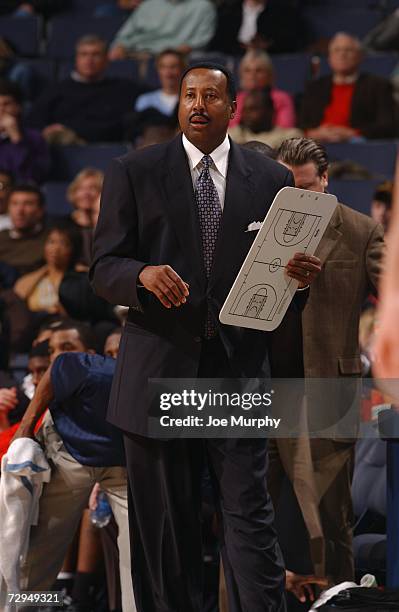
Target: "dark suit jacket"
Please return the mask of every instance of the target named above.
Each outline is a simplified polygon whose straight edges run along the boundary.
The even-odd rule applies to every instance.
[[[362,135],[369,139],[378,138],[394,138],[396,134],[395,117],[396,113],[391,84],[388,80],[381,77],[369,74],[360,74],[356,82],[352,103],[350,122],[350,126],[355,129],[359,129]],[[317,127],[321,124],[325,109],[331,100],[332,82],[332,76],[328,75],[308,83],[303,96],[300,115],[299,126],[304,130]]]
[[[302,49],[303,41],[302,31],[304,30],[298,0],[269,0],[265,8],[259,15],[257,21],[257,34],[269,43],[268,53],[290,53]],[[209,45],[210,49],[229,54],[236,55],[244,51],[237,39],[242,22],[242,0],[234,0],[230,2],[222,3],[218,9],[218,24],[214,37]]]
[[[114,160],[106,176],[103,189],[101,211],[95,237],[91,278],[96,292],[112,303],[130,306],[128,321],[122,338],[108,414],[111,422],[128,431],[146,435],[149,401],[146,385],[148,378],[195,378],[197,374],[207,305],[218,320],[218,314],[254,239],[256,232],[245,232],[250,222],[263,220],[275,195],[282,187],[293,184],[292,175],[281,165],[258,154],[231,143],[224,208],[214,260],[214,265],[207,284],[203,263],[198,220],[190,170],[180,135],[171,142],[146,148]],[[267,357],[267,333],[219,324],[219,333],[226,349],[233,372],[238,377],[268,376]],[[188,303],[179,308],[165,309],[153,295],[137,287],[137,276],[146,264],[169,264],[191,288]]]

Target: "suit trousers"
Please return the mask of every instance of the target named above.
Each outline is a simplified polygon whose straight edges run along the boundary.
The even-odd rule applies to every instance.
[[[47,590],[51,588],[61,568],[67,549],[73,538],[79,524],[83,510],[87,507],[90,494],[95,483],[99,482],[106,493],[119,529],[118,542],[122,598],[122,608],[124,612],[136,612],[131,579],[128,531],[126,471],[125,467],[91,467],[83,465],[74,459],[66,449],[48,413],[39,434],[39,440],[43,445],[51,467],[51,481],[44,485],[39,504],[39,518],[37,526],[31,528],[28,553],[25,561],[21,568],[21,588],[28,590]]]
[[[285,473],[292,483],[310,537],[310,548],[315,574],[329,576],[334,584],[354,580],[353,540],[353,515],[351,489],[354,460],[354,445],[352,441],[313,438],[273,439],[269,445],[269,455],[270,467],[268,475],[268,486],[276,509]]]
[[[201,491],[201,479],[206,461],[211,474],[220,515],[220,540],[230,609],[239,612],[281,612],[285,611],[284,590],[284,567],[273,524],[274,516],[272,504],[266,488],[267,456],[267,444],[265,439],[178,439],[166,441],[145,438],[134,434],[125,434],[125,445],[129,483],[129,520],[131,536],[132,573],[137,612],[201,612],[203,599],[201,518],[200,513]],[[232,377],[227,357],[219,338],[203,341],[198,376],[202,378]]]

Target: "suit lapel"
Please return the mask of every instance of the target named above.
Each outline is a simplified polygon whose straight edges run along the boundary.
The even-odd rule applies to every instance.
[[[239,148],[230,140],[231,144],[226,182],[226,188],[223,212],[214,257],[214,261],[209,281],[209,288],[212,288],[223,273],[224,268],[231,258],[231,253],[240,247],[242,236],[251,221],[264,219],[258,219],[259,213],[253,205],[253,197],[255,189],[251,168],[247,165]]]
[[[197,213],[191,176],[188,161],[179,135],[168,147],[165,167],[164,182],[167,210],[170,217],[181,248],[190,264],[195,271],[200,271],[203,277],[203,281],[205,285],[205,272],[203,260],[198,217]]]
[[[340,227],[342,223],[342,214],[340,205],[339,203],[336,209],[324,235],[315,253],[316,256],[320,258],[323,265],[340,238],[342,237],[342,232],[340,231]]]

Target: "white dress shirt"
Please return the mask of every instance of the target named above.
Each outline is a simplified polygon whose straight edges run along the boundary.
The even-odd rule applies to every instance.
[[[257,21],[258,17],[265,7],[265,5],[255,5],[249,4],[244,2],[242,9],[242,20],[240,28],[238,34],[237,38],[240,43],[247,44],[251,42],[255,36],[257,32]]]
[[[230,142],[227,134],[224,140],[214,151],[209,154],[212,159],[213,163],[210,167],[210,174],[216,188],[223,211],[224,205],[226,186],[226,179],[230,147]],[[183,135],[182,140],[183,144],[188,160],[194,189],[199,176],[203,167],[202,160],[204,153],[197,148]]]

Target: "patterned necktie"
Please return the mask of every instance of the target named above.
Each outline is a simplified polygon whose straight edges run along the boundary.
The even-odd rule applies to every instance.
[[[208,155],[204,155],[201,161],[203,168],[199,176],[195,186],[195,198],[197,203],[201,235],[204,265],[207,278],[209,278],[211,270],[222,212],[219,197],[215,186],[210,174],[209,168],[212,163],[212,158]],[[211,314],[208,310],[205,328],[205,337],[208,338],[215,336],[217,331],[216,324]]]

